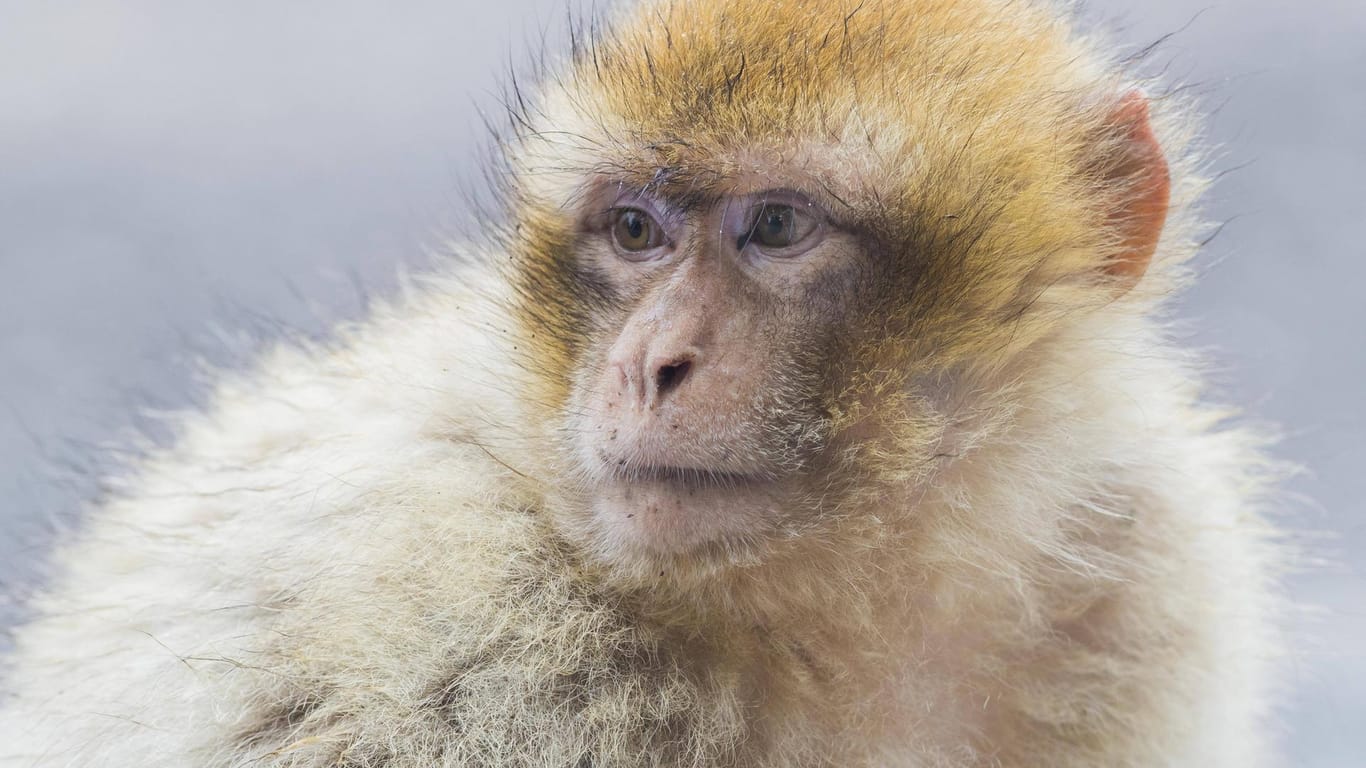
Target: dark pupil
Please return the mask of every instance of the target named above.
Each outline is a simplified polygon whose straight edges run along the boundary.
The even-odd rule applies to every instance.
[[[766,206],[761,213],[757,235],[760,242],[765,245],[777,246],[791,245],[793,224],[793,212],[790,206]]]
[[[626,234],[630,240],[640,240],[645,233],[646,225],[643,216],[635,212],[628,212],[624,218],[624,223]]]

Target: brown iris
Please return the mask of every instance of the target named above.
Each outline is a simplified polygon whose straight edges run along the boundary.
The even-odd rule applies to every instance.
[[[639,253],[661,247],[664,243],[664,238],[660,227],[650,214],[642,210],[634,208],[623,208],[616,212],[612,229],[614,240],[624,252]]]

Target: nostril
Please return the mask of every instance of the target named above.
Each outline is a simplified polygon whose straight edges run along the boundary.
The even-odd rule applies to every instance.
[[[662,397],[680,386],[688,375],[693,363],[689,360],[681,360],[658,368],[655,375],[655,384],[657,395]]]

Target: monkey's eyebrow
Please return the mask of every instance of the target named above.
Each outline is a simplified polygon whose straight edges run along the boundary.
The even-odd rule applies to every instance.
[[[646,185],[656,185],[660,187],[667,186],[682,173],[682,169],[677,166],[656,166],[652,178]]]

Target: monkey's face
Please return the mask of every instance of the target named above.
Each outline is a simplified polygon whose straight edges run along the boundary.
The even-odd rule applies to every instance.
[[[566,422],[574,463],[584,480],[588,522],[600,544],[631,551],[678,554],[717,544],[751,543],[780,531],[805,506],[801,501],[826,475],[833,424],[828,408],[846,370],[839,349],[851,343],[849,315],[860,307],[867,269],[866,252],[820,202],[796,191],[730,184],[723,194],[674,196],[667,184],[653,184],[654,194],[624,183],[603,181],[585,197],[574,254],[577,279],[600,293],[591,321],[597,329],[574,378]]]

